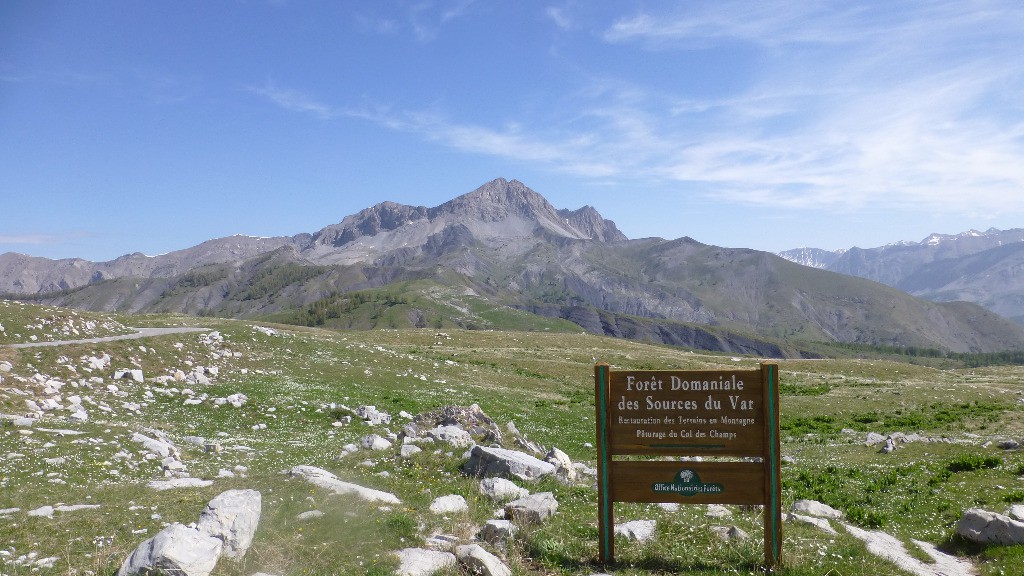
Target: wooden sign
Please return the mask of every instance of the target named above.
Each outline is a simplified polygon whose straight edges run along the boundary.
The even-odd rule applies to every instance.
[[[778,366],[764,361],[757,370],[699,371],[612,371],[606,363],[595,365],[595,402],[597,417],[599,512],[599,553],[602,564],[614,562],[614,502],[666,502],[704,504],[764,504],[765,564],[771,567],[779,565],[781,554],[781,496],[778,418]],[[756,457],[761,460],[711,462],[614,460],[617,455]]]

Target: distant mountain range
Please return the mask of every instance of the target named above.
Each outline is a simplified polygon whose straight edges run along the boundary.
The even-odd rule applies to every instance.
[[[53,260],[10,253],[0,255],[0,291],[13,297],[96,311],[165,312],[252,318],[343,328],[422,326],[435,327],[562,329],[572,325],[597,334],[764,356],[815,356],[814,342],[850,343],[982,352],[1024,349],[1024,327],[979,306],[961,302],[933,302],[877,282],[801,265],[770,253],[705,245],[691,239],[629,239],[592,207],[561,211],[519,181],[498,179],[434,208],[383,202],[314,233],[275,238],[227,237],[156,257],[135,253],[100,264],[79,259]],[[918,278],[938,277],[941,270],[921,269]]]
[[[869,249],[853,248],[833,252],[812,248],[802,248],[778,253],[784,258],[807,266],[874,280],[926,299],[938,302],[963,301],[972,302],[1024,325],[1024,229],[999,230],[993,228],[984,232],[970,231],[954,235],[933,234],[919,242],[906,242]]]

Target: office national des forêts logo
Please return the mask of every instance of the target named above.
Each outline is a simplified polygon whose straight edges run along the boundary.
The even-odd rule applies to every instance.
[[[667,493],[678,494],[684,496],[691,496],[699,494],[721,494],[724,490],[723,485],[718,483],[706,483],[702,482],[697,472],[691,469],[682,469],[676,474],[675,479],[671,482],[660,482],[652,484],[652,491],[656,493]]]

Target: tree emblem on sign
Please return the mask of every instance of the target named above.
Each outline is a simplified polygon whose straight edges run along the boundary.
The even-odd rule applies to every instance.
[[[718,483],[706,483],[702,482],[697,472],[691,469],[682,469],[676,475],[674,480],[670,482],[660,482],[652,484],[651,490],[656,493],[668,493],[677,494],[683,496],[692,496],[700,494],[720,494],[724,492],[724,488],[722,484]]]

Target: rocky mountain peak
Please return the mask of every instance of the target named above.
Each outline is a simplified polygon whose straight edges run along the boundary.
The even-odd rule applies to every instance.
[[[629,239],[618,229],[613,221],[604,219],[594,207],[588,205],[574,211],[560,210],[556,213],[571,226],[583,234],[595,240],[610,242]]]
[[[420,206],[416,207],[397,203],[389,201],[385,201],[347,217],[340,223],[326,227],[318,232],[314,237],[314,242],[318,244],[340,246],[361,236],[373,236],[383,231],[396,229],[410,222],[429,217],[429,210],[425,207]]]
[[[483,185],[471,192],[458,197],[438,207],[436,212],[466,215],[485,221],[494,221],[503,219],[511,214],[534,218],[550,218],[556,215],[556,210],[546,199],[517,180],[508,181],[503,178],[498,178]]]

